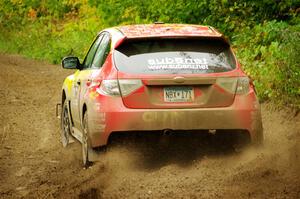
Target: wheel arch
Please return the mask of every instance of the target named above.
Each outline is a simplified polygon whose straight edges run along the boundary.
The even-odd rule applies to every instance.
[[[86,113],[87,109],[86,103],[84,103],[82,109],[82,118],[81,118],[83,122],[85,111]]]
[[[67,102],[67,103],[70,119],[71,124],[73,127],[74,123],[71,109],[71,101],[69,97],[67,92],[65,91],[68,91],[64,88],[62,91],[62,95],[61,100],[62,100],[61,103],[63,107],[64,104],[66,100]]]
[[[66,99],[66,93],[64,89],[63,88],[62,95],[61,104],[65,104],[64,103]]]

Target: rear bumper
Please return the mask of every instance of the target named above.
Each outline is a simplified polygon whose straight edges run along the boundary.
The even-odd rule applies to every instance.
[[[260,106],[254,93],[251,93],[246,96],[236,96],[232,105],[228,107],[213,108],[185,109],[129,109],[124,106],[121,98],[117,97],[106,97],[102,96],[90,103],[88,110],[89,112],[89,129],[91,142],[93,147],[106,145],[109,137],[114,132],[145,131],[169,129],[176,130],[184,130],[229,129],[235,130],[239,129],[248,131],[252,142],[257,143],[262,142],[263,133],[260,109]]]

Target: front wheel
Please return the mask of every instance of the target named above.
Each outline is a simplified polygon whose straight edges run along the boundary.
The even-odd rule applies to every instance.
[[[91,165],[91,161],[89,161],[89,151],[92,150],[90,146],[89,136],[88,121],[88,117],[87,110],[84,114],[83,121],[83,128],[82,145],[82,154],[83,164],[85,168],[86,168]]]

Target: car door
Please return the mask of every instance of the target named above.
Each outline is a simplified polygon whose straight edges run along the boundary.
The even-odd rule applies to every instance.
[[[74,79],[72,87],[71,111],[73,121],[76,128],[80,128],[81,126],[81,117],[80,117],[82,98],[83,94],[86,92],[87,86],[86,84],[90,79],[92,72],[93,72],[92,65],[94,58],[96,52],[102,39],[103,35],[99,35],[94,41],[87,54],[83,62],[81,70],[77,70],[75,74],[74,75]]]
[[[77,92],[74,98],[76,98],[75,102],[73,106],[74,107],[73,114],[72,113],[75,127],[80,128],[81,126],[82,112],[83,102],[84,104],[83,98],[88,88],[87,83],[88,81],[92,81],[93,77],[93,74],[98,74],[104,62],[105,61],[110,49],[110,37],[109,33],[103,31],[95,41],[91,48],[90,49],[83,63],[83,69],[79,71],[76,71],[79,73],[75,75],[74,86]]]

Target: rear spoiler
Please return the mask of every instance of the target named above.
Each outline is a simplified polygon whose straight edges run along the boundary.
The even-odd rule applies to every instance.
[[[150,36],[144,37],[146,36],[134,37],[126,37],[126,36],[122,39],[117,42],[114,46],[115,50],[117,48],[123,43],[127,41],[135,41],[148,40],[152,40],[169,39],[197,39],[202,40],[200,39],[207,40],[218,40],[222,41],[230,46],[230,43],[227,37],[222,36],[224,35],[216,36],[188,36],[178,35],[180,36],[174,35],[168,35],[164,36]]]

